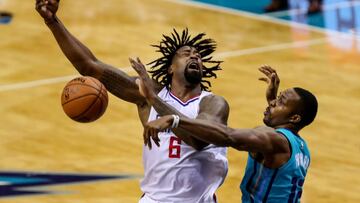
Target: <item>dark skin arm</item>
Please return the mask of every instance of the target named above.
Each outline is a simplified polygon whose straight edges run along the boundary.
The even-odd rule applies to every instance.
[[[140,92],[147,100],[148,103],[153,106],[156,111],[161,115],[166,115],[175,114],[182,118],[187,118],[186,116],[169,105],[160,98],[156,94],[153,87],[153,81],[149,77],[144,66],[138,58],[137,60],[129,59],[132,66],[139,75],[140,77],[137,82],[139,86]],[[199,115],[198,113],[197,119],[206,120],[220,123],[226,125],[229,113],[229,106],[225,99],[219,96],[215,95],[210,95],[203,98],[200,104]],[[195,136],[193,131],[187,129],[181,128],[172,129],[176,136],[183,140],[187,144],[191,146],[196,150],[200,150],[207,146],[209,143],[205,141],[199,139]],[[151,137],[149,133],[145,129],[144,134],[144,141],[151,149]],[[152,138],[156,144],[159,145],[159,139],[156,132],[156,136]]]
[[[232,147],[240,151],[259,152],[265,154],[283,153],[288,151],[288,144],[287,139],[280,135],[272,128],[263,126],[251,129],[234,129],[226,126],[219,123],[206,120],[198,119],[180,118],[180,120],[178,128],[190,131],[199,139],[219,146]],[[157,137],[157,132],[170,128],[174,118],[170,115],[167,115],[146,124],[145,128],[150,137]]]
[[[59,4],[59,0],[36,0],[36,9],[43,19],[53,34],[62,51],[65,55],[78,71],[80,74],[94,77],[100,80],[110,92],[119,98],[129,102],[137,104],[139,106],[143,106],[147,104],[145,98],[140,95],[138,88],[135,82],[136,78],[128,76],[127,74],[120,70],[102,62],[95,57],[89,49],[72,35],[65,27],[57,17],[56,14]]]

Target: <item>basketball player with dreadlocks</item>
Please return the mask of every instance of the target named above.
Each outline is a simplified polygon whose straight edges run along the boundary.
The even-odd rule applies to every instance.
[[[62,51],[80,74],[94,77],[100,80],[113,95],[125,101],[136,104],[138,109],[138,114],[143,125],[163,115],[173,114],[180,118],[196,118],[219,123],[226,125],[229,112],[229,107],[225,99],[207,91],[212,84],[204,78],[216,77],[215,71],[220,70],[220,61],[214,61],[210,55],[215,51],[216,43],[211,39],[202,39],[206,35],[202,33],[192,38],[186,29],[179,34],[176,30],[169,36],[164,35],[164,39],[156,47],[163,56],[151,63],[151,72],[154,82],[154,88],[159,98],[149,102],[141,95],[137,83],[137,77],[131,77],[120,70],[98,60],[87,47],[74,37],[65,27],[56,15],[60,0],[36,0],[36,9],[43,18],[46,24],[51,31]],[[145,144],[150,148],[155,144],[160,147],[149,149],[144,145],[143,153],[144,177],[141,183],[141,188],[144,194],[140,201],[142,203],[166,202],[199,203],[209,203],[216,202],[215,192],[224,180],[227,170],[226,148],[214,146],[198,139],[189,131],[180,128],[158,134],[161,140],[144,139]],[[142,65],[140,59],[130,59],[131,65]],[[204,64],[210,64],[209,68]]]

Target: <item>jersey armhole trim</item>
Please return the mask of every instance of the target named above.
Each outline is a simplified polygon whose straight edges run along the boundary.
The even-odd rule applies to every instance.
[[[275,131],[285,137],[288,143],[290,150],[290,156],[288,160],[276,169],[280,169],[286,167],[292,159],[294,154],[293,155],[293,150],[292,145],[289,138],[288,138],[284,132],[280,131]]]

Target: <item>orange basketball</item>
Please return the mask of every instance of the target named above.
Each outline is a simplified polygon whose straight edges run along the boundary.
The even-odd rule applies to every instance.
[[[83,76],[74,79],[67,83],[62,92],[61,101],[63,109],[67,116],[76,121],[84,123],[95,121],[103,115],[107,107],[108,103],[108,96],[107,91],[104,85],[98,80],[92,77],[87,76]]]

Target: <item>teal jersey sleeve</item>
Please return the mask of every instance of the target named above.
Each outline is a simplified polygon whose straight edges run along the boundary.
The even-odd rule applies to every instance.
[[[295,203],[299,202],[302,194],[302,189],[307,171],[310,163],[310,154],[306,142],[300,137],[289,130],[284,128],[275,130],[285,136],[289,143],[291,150],[291,155],[289,160],[279,168],[274,169],[266,167],[252,158],[250,154],[249,154],[244,177],[240,186],[242,193],[242,203],[260,203],[264,202],[277,203]]]

